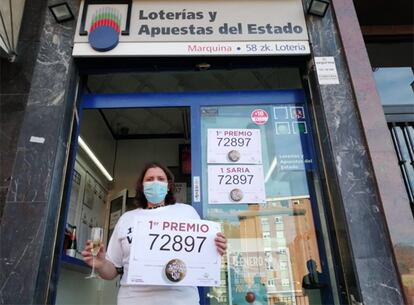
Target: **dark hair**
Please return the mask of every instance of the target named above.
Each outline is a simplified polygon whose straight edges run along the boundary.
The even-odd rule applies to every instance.
[[[165,198],[164,203],[166,205],[171,205],[176,203],[176,199],[174,195],[174,188],[175,184],[174,180],[174,176],[168,168],[160,163],[155,161],[146,164],[143,169],[140,175],[136,184],[136,191],[135,202],[139,208],[143,208],[144,209],[148,207],[148,202],[144,194],[143,189],[143,183],[144,177],[149,168],[159,168],[163,170],[167,177],[168,183],[168,192]]]

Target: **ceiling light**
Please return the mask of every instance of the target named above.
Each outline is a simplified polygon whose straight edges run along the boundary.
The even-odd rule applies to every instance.
[[[74,19],[74,16],[69,6],[66,2],[61,3],[49,6],[49,8],[57,23],[58,22],[59,23],[73,19]]]
[[[83,140],[79,135],[78,140],[79,146],[83,149],[95,164],[101,171],[104,176],[110,181],[114,180],[113,179],[113,178],[105,168],[92,151],[89,147]]]
[[[197,65],[196,63],[196,68],[200,70],[201,71],[207,70],[210,69],[211,65],[208,63],[198,63]]]
[[[325,17],[324,16],[329,6],[329,2],[325,0],[311,0],[309,5],[308,12],[309,14],[321,17]]]

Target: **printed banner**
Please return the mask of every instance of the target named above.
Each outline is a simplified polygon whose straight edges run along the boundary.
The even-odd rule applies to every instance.
[[[197,220],[178,220],[137,217],[134,233],[130,256],[127,283],[131,285],[168,285],[191,286],[220,286],[220,275],[221,257],[217,251],[214,240],[216,235],[220,230],[220,224],[211,221]]]
[[[244,203],[266,203],[263,170],[263,165],[237,165],[232,166],[222,165],[210,165],[208,168],[208,204],[227,204],[231,203],[235,204]]]
[[[207,154],[207,163],[238,163],[261,164],[262,160],[261,143],[260,130],[256,129],[208,129]]]

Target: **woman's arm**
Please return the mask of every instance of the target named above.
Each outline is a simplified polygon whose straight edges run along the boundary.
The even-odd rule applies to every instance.
[[[102,245],[97,256],[95,257],[95,261],[94,263],[96,272],[99,274],[101,278],[108,280],[115,278],[118,274],[116,269],[114,265],[104,257],[106,257],[105,249],[104,245]],[[93,260],[91,252],[93,244],[91,240],[88,240],[84,249],[81,253],[82,257],[83,255],[84,262],[90,266],[92,266],[92,260]]]

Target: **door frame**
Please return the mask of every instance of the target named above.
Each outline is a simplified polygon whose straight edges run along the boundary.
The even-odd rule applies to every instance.
[[[200,201],[194,201],[194,178],[198,176],[200,188],[203,185],[202,180],[202,174],[201,145],[194,145],[194,143],[201,144],[201,108],[211,106],[236,106],[247,105],[296,104],[303,105],[309,114],[306,95],[303,89],[239,91],[211,92],[154,93],[107,94],[92,94],[88,93],[81,96],[79,108],[79,117],[82,117],[83,111],[87,109],[133,108],[147,108],[190,107],[191,129],[191,165],[192,205],[202,218],[204,216],[202,203],[205,195],[205,190],[201,191]],[[332,237],[327,241],[318,239],[318,246],[321,260],[326,263],[327,258],[326,256],[325,247],[332,248]],[[204,305],[209,304],[209,300],[205,297],[209,288],[203,288],[200,289],[200,304]],[[312,203],[316,230],[319,230],[320,222],[320,216],[316,214],[315,206]],[[309,185],[310,189],[311,203],[315,200],[313,187]],[[315,156],[313,139],[311,135],[311,146],[312,155]],[[79,134],[81,119],[77,125],[77,134]],[[317,163],[315,159],[314,171],[317,171]],[[332,296],[337,291],[333,290],[330,292]],[[336,275],[334,281],[339,281]],[[329,269],[329,263],[325,266]]]

